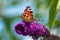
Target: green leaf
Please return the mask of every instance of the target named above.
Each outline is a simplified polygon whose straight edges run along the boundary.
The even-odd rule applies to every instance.
[[[58,0],[52,0],[52,2],[49,13],[49,28],[52,28],[54,23],[55,18],[57,14],[56,11]]]
[[[52,0],[48,0],[46,1],[47,3],[47,7],[51,7],[50,6],[52,2]]]
[[[55,23],[56,26],[57,24],[57,27],[60,27],[60,20],[56,20]]]

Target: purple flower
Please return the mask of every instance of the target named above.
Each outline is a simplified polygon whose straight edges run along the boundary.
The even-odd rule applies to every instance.
[[[37,40],[38,37],[41,36],[49,37],[50,34],[47,28],[45,28],[45,26],[41,24],[33,22],[25,22],[23,21],[19,23],[15,26],[15,30],[17,34],[23,35],[27,36],[25,35],[33,36],[31,37],[35,40]]]

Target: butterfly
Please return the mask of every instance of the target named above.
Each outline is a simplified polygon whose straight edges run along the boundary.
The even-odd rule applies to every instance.
[[[30,6],[27,6],[25,10],[24,11],[24,12],[21,16],[21,18],[24,20],[22,21],[28,22],[35,21],[39,21],[41,20],[36,20],[33,15],[33,12]]]

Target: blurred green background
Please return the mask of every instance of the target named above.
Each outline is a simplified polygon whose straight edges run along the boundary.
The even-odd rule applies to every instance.
[[[22,35],[18,35],[18,34],[16,34],[16,32],[14,31],[14,27],[19,22],[22,21],[21,17],[20,17],[24,10],[26,8],[26,6],[31,6],[32,9],[33,11],[33,14],[35,18],[40,20],[45,20],[40,22],[41,24],[46,25],[47,28],[49,29],[50,32],[55,35],[60,36],[60,0],[0,0],[0,40],[32,40],[32,37],[29,37],[29,36],[22,36]],[[28,37],[28,38],[27,37]],[[29,38],[29,39],[28,39]]]

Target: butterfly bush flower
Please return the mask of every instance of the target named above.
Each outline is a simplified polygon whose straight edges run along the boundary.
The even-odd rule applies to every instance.
[[[50,34],[48,30],[44,25],[34,22],[25,22],[23,21],[15,25],[15,30],[17,34],[26,36],[27,35],[32,36],[33,40],[37,40],[39,37],[40,36],[45,37],[43,36],[48,37],[49,37]]]

